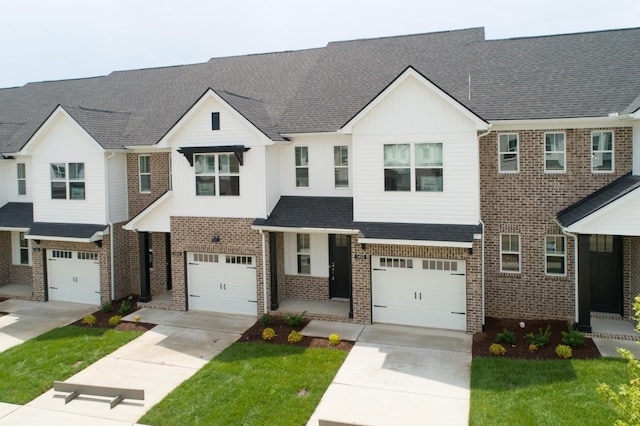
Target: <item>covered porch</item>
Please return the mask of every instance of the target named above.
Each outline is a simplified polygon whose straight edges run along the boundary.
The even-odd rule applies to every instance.
[[[0,208],[0,268],[3,272],[0,276],[0,297],[7,297],[31,300],[33,296],[32,249],[30,240],[24,238],[33,225],[33,203],[18,203],[10,202]]]

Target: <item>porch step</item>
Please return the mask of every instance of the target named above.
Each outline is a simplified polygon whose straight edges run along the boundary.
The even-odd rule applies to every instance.
[[[586,337],[595,338],[613,339],[616,340],[635,341],[640,342],[640,335],[636,334],[634,335],[603,332],[593,332],[591,333],[586,333],[585,335]]]

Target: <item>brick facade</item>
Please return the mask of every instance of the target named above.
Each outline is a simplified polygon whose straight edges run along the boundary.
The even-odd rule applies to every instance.
[[[328,277],[316,277],[305,275],[285,275],[284,285],[279,285],[278,290],[282,292],[283,299],[304,300],[326,301],[329,300],[329,281]]]
[[[598,129],[578,129],[548,130],[552,132],[564,131],[566,135],[566,173],[544,173],[544,130],[508,131],[503,133],[519,133],[519,173],[498,173],[498,134],[504,132],[492,132],[480,139],[480,180],[481,216],[485,224],[485,307],[487,316],[522,318],[575,319],[574,238],[566,237],[566,276],[550,276],[545,274],[545,235],[562,235],[559,227],[555,221],[556,214],[564,208],[583,198],[631,170],[631,128],[612,128],[615,140],[614,151],[615,172],[611,173],[591,173],[591,132]],[[521,273],[500,273],[500,237],[501,233],[520,234],[521,252]]]
[[[159,152],[148,154],[127,154],[127,176],[129,200],[129,217],[133,218],[141,212],[169,189],[169,169],[170,153],[166,152]],[[151,185],[151,193],[141,193],[139,186],[139,155],[149,155],[150,159]]]
[[[623,279],[624,293],[624,317],[631,320],[635,313],[632,306],[635,297],[640,296],[640,237],[624,237],[624,275]]]
[[[0,231],[0,286],[10,284],[10,275],[9,271],[11,267],[12,261],[11,233],[7,231]]]

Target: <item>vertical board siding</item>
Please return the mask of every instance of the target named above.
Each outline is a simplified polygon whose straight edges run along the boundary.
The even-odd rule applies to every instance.
[[[127,177],[126,164],[126,154],[122,153],[118,153],[108,160],[107,159],[109,186],[109,213],[111,222],[116,223],[124,221],[128,219]]]
[[[471,120],[430,89],[412,77],[401,84],[354,126],[353,134],[354,156],[354,219],[358,221],[385,221],[415,223],[444,223],[477,224],[479,220],[479,198],[478,147],[475,126]],[[443,142],[444,192],[384,192],[383,145],[393,143],[421,143],[426,142]],[[416,160],[412,146],[412,161]]]
[[[7,203],[8,199],[8,190],[10,179],[9,171],[11,168],[11,166],[15,167],[15,161],[3,160],[0,157],[0,207]]]

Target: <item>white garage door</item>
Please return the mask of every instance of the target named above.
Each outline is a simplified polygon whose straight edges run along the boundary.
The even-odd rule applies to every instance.
[[[257,315],[257,294],[255,257],[251,256],[207,253],[188,253],[188,267],[187,273],[188,285],[189,309],[249,315]]]
[[[465,261],[459,260],[408,258],[372,256],[373,322],[387,323],[458,330],[466,330],[466,269]]]
[[[100,305],[100,274],[99,257],[97,253],[90,252],[59,250],[47,250],[47,272],[49,300],[51,300]]]

